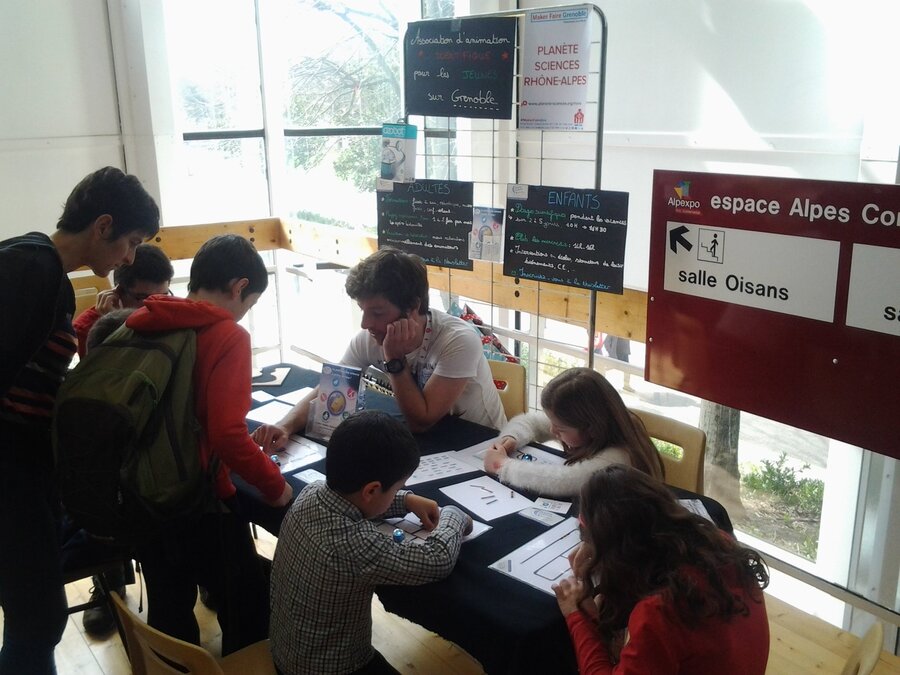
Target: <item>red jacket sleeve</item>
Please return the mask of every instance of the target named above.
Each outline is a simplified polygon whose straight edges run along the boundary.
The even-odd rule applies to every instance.
[[[205,338],[221,338],[217,345],[215,357],[206,364],[205,383],[205,392],[198,392],[204,400],[205,411],[201,415],[209,451],[218,456],[228,469],[237,473],[249,483],[257,487],[266,499],[275,500],[282,494],[285,482],[280,470],[250,437],[246,423],[246,416],[250,408],[251,374],[251,351],[249,335],[237,326],[226,335],[206,335]],[[226,475],[221,474],[218,482],[220,497],[232,496],[236,490]]]
[[[87,339],[90,330],[100,317],[96,309],[92,307],[81,313],[73,322],[73,326],[77,340],[77,349],[79,358],[83,359],[85,355]]]

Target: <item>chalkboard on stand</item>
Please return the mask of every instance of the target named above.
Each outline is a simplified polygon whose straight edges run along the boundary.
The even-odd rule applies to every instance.
[[[517,19],[510,17],[470,18],[411,22],[405,35],[404,70],[406,114],[494,119],[511,119],[513,72]]]
[[[473,183],[460,181],[420,180],[408,184],[378,181],[377,202],[378,206],[377,235],[379,248],[389,246],[420,256],[426,264],[468,270],[473,270],[473,264],[468,255],[468,236],[472,230],[473,207]]]
[[[507,209],[503,274],[509,276],[619,294],[623,293],[624,261],[628,205],[628,193],[607,191],[510,184],[507,189]]]

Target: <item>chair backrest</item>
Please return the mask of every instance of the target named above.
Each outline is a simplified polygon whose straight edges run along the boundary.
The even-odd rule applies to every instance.
[[[848,659],[840,675],[870,675],[874,670],[879,660],[883,648],[884,636],[882,623],[876,621],[866,632]]]
[[[111,593],[118,618],[122,624],[126,638],[126,648],[134,675],[183,675],[187,673],[194,675],[223,675],[223,671],[211,654],[199,646],[185,642],[165,634],[151,627],[134,615],[117,593]],[[171,664],[176,664],[182,668],[180,670]]]
[[[518,363],[489,359],[488,363],[507,417],[509,419],[526,411],[527,406],[526,387],[526,374],[525,367]]]
[[[75,318],[84,311],[95,306],[97,297],[100,291],[107,290],[113,287],[107,277],[101,277],[91,274],[70,276],[70,280],[72,284],[75,294],[76,305]]]
[[[704,462],[706,443],[706,434],[701,429],[652,412],[632,408],[631,411],[641,419],[650,437],[673,444],[684,450],[680,460],[664,453],[660,453],[665,469],[667,484],[682,488],[700,494],[704,493]]]

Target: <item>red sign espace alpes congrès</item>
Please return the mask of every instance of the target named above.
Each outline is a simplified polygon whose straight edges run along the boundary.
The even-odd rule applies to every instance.
[[[653,382],[900,459],[900,196],[900,186],[670,171],[654,172],[647,330],[647,379]]]

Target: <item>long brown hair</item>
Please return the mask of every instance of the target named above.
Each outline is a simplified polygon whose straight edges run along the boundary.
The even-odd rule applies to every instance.
[[[584,486],[581,493],[582,537],[593,549],[593,566],[584,572],[584,582],[603,597],[599,612],[599,627],[602,636],[609,641],[615,632],[624,628],[636,603],[646,596],[660,593],[686,625],[693,626],[707,618],[749,614],[748,605],[728,588],[734,575],[753,601],[759,602],[769,579],[765,564],[758,553],[742,546],[707,520],[690,512],[682,506],[662,483],[628,467],[614,465],[595,473]]]
[[[581,432],[589,441],[580,448],[570,448],[564,444],[567,455],[566,463],[571,464],[591,457],[607,447],[614,446],[620,447],[628,453],[633,467],[658,479],[664,479],[664,468],[659,454],[639,419],[628,410],[618,393],[602,374],[588,368],[573,368],[562,372],[551,380],[542,391],[541,406],[567,425]]]

